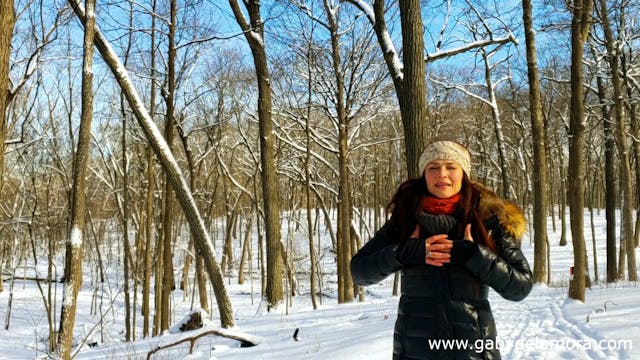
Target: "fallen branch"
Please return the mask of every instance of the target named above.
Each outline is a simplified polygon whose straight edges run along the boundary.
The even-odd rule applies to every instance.
[[[52,282],[62,283],[65,281],[61,278],[62,279],[52,279],[37,277],[32,277],[29,276],[25,277],[16,277],[16,281],[20,280],[27,281],[43,282],[47,282],[51,281]],[[10,278],[6,278],[3,274],[0,277],[2,281],[7,281],[11,280]]]
[[[235,332],[224,329],[219,329],[215,330],[209,330],[194,336],[182,339],[173,343],[157,347],[149,352],[147,356],[147,360],[150,360],[152,355],[157,352],[166,349],[173,347],[186,342],[190,342],[189,354],[192,354],[197,340],[205,336],[214,335],[240,341],[242,347],[252,347],[258,345],[261,341],[261,339],[252,335]]]

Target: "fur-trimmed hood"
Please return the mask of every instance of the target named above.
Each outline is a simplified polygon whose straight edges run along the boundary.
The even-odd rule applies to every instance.
[[[514,236],[517,240],[521,240],[527,229],[525,216],[522,210],[514,203],[510,201],[502,199],[492,191],[478,183],[474,183],[473,188],[480,193],[479,210],[480,217],[486,221],[495,216],[505,231]]]

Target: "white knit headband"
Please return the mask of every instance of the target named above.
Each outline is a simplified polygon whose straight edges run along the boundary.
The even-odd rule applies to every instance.
[[[470,177],[471,164],[469,151],[464,146],[452,141],[438,141],[432,143],[425,148],[419,158],[419,173],[422,174],[429,163],[435,160],[450,160],[458,163],[465,173]]]

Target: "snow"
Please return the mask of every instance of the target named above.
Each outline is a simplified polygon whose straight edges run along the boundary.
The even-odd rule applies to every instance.
[[[258,274],[239,286],[235,276],[226,278],[237,326],[231,329],[219,329],[219,321],[215,316],[200,329],[182,333],[166,332],[159,336],[142,339],[142,319],[138,312],[136,342],[124,343],[124,298],[117,281],[122,269],[110,262],[105,264],[110,284],[96,283],[90,267],[85,263],[85,281],[79,294],[74,343],[79,344],[88,339],[78,353],[75,359],[144,359],[151,350],[213,330],[222,331],[234,336],[244,336],[259,344],[253,347],[240,347],[239,341],[217,336],[204,336],[197,340],[193,353],[189,354],[189,342],[157,352],[151,359],[390,359],[392,350],[393,330],[399,298],[391,296],[392,276],[379,284],[367,287],[366,301],[338,305],[335,296],[335,274],[324,277],[322,305],[316,311],[312,308],[304,273],[297,274],[302,293],[294,297],[291,304],[283,304],[275,311],[266,314],[260,301]],[[640,287],[637,282],[597,283],[587,290],[585,303],[567,299],[567,286],[572,259],[571,242],[565,247],[558,246],[559,236],[549,223],[552,269],[550,286],[536,285],[529,296],[521,302],[506,301],[492,291],[490,299],[498,331],[497,344],[480,344],[484,346],[500,346],[503,359],[640,359]],[[0,330],[0,359],[46,358],[48,332],[47,319],[41,296],[34,282],[16,277],[10,328]],[[606,276],[604,210],[595,216],[600,279]],[[177,289],[172,295],[172,325],[191,311],[191,299]],[[309,246],[305,241],[305,229],[299,228],[286,243],[301,252]],[[331,254],[323,254],[319,261],[326,272],[336,271]],[[9,293],[6,289],[0,296],[0,320],[6,317]],[[523,251],[532,264],[533,247],[528,236],[522,242]],[[590,272],[594,273],[590,230],[586,235]],[[288,236],[290,214],[283,214],[283,241]],[[328,234],[321,230],[319,240],[324,249],[330,245]],[[309,260],[303,259],[297,270],[304,271]],[[62,285],[53,290],[61,300]],[[589,215],[585,212],[586,226],[589,230]],[[297,340],[292,336],[298,328]],[[47,266],[43,260],[38,266]],[[59,317],[59,302],[56,308]]]
[[[353,0],[349,2],[351,2],[355,4],[367,17],[373,26],[376,23],[375,14],[372,7],[366,2],[362,0]]]
[[[76,226],[74,226],[71,231],[70,238],[69,237],[70,245],[73,247],[78,247],[82,246],[83,240],[82,235],[82,231]]]
[[[389,33],[385,31],[382,35],[382,41],[383,53],[392,55],[392,65],[394,72],[398,78],[398,80],[402,80],[404,75],[403,72],[403,66],[398,56],[394,45]]]
[[[255,31],[248,31],[249,35],[258,46],[258,47],[263,48],[264,48],[264,41],[260,33],[259,33]]]

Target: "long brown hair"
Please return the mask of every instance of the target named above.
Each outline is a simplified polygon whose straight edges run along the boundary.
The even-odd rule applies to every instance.
[[[387,212],[391,214],[389,221],[400,238],[393,241],[400,241],[408,238],[415,228],[417,223],[417,215],[420,210],[420,201],[423,196],[431,195],[428,190],[426,184],[426,180],[424,172],[421,177],[407,180],[401,184],[389,203],[386,208]],[[474,241],[491,249],[492,251],[497,252],[497,248],[494,242],[484,225],[484,219],[480,218],[478,209],[480,201],[480,193],[474,188],[472,183],[465,172],[463,174],[462,184],[460,193],[462,197],[454,216],[459,219],[455,234],[462,238],[466,224],[471,224],[472,234]]]
[[[476,190],[465,172],[463,175],[461,191],[462,197],[457,211],[462,221],[458,221],[458,234],[464,234],[465,225],[471,223],[472,235],[474,241],[489,248],[495,253],[497,253],[497,247],[484,225],[484,219],[481,218],[479,214],[480,192]]]
[[[419,202],[422,197],[429,194],[426,185],[426,179],[423,173],[422,178],[409,179],[401,184],[389,203],[386,208],[387,212],[392,215],[389,220],[396,233],[400,235],[400,239],[394,239],[394,241],[398,241],[402,239],[407,239],[416,227],[417,221],[417,212],[419,209]]]

